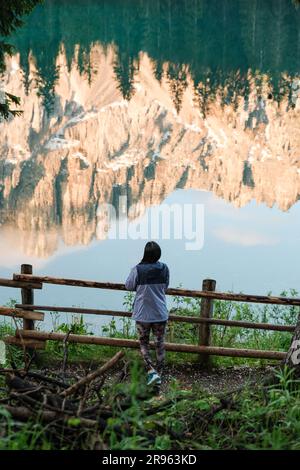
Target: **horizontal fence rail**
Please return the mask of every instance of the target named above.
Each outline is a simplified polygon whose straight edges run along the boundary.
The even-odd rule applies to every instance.
[[[139,348],[139,341],[134,339],[101,337],[96,336],[58,333],[59,332],[44,332],[35,330],[35,321],[43,321],[45,312],[85,314],[128,318],[132,316],[130,312],[113,310],[62,306],[34,305],[34,289],[42,289],[43,284],[127,291],[125,284],[33,275],[31,265],[22,265],[20,274],[14,274],[12,279],[0,279],[0,286],[20,288],[22,300],[12,308],[6,307],[0,307],[0,315],[23,320],[22,330],[17,323],[15,336],[6,336],[5,341],[9,344],[21,346],[24,350],[33,348],[38,349],[44,349],[46,341],[68,341],[73,343],[109,346],[123,348]],[[170,322],[194,324],[198,332],[198,344],[166,343],[166,350],[181,353],[198,353],[199,361],[204,366],[209,365],[209,357],[214,355],[223,356],[283,360],[286,356],[286,352],[280,351],[224,347],[211,344],[211,327],[217,326],[245,328],[294,333],[295,325],[272,324],[263,322],[213,318],[213,310],[214,300],[240,302],[269,304],[296,307],[300,307],[300,298],[241,294],[219,292],[215,290],[216,280],[205,279],[202,284],[202,290],[191,290],[179,288],[170,288],[165,291],[167,295],[200,299],[195,306],[196,310],[199,304],[199,315],[191,316],[176,314],[176,309],[171,309],[169,317]],[[150,347],[154,347],[153,342]]]
[[[202,291],[181,289],[170,288],[166,290],[166,295],[200,298],[216,299],[223,300],[243,302],[285,305],[294,306],[300,306],[300,298],[287,297],[267,296],[244,294],[240,294],[217,292]],[[92,281],[75,279],[57,278],[46,276],[38,276],[19,274],[14,274],[13,276],[14,280],[23,281],[29,281],[52,284],[78,287],[82,287],[104,289],[108,289],[125,291],[127,290],[124,284],[118,283],[112,283]]]
[[[278,351],[266,351],[250,349],[242,349],[207,346],[202,346],[174,343],[165,343],[166,350],[175,352],[194,353],[198,353],[212,355],[236,357],[258,358],[273,359],[278,359],[282,360],[286,357],[286,353]],[[122,339],[101,337],[85,335],[70,334],[68,337],[68,341],[75,343],[101,345],[120,347],[139,348],[139,341],[130,339]],[[44,341],[48,340],[61,341],[65,341],[66,335],[61,333],[20,330],[17,330],[17,336],[20,338]],[[151,349],[154,349],[154,343],[150,342]]]
[[[280,325],[265,323],[254,322],[235,320],[231,320],[212,318],[206,318],[176,315],[170,314],[168,319],[171,321],[186,323],[199,324],[206,323],[225,326],[230,326],[267,330],[279,331],[294,332],[295,325]],[[34,305],[16,304],[16,307],[24,310],[37,310],[53,312],[66,313],[89,314],[117,317],[124,317],[131,318],[132,314],[129,312],[109,310],[104,310],[84,308],[69,307],[49,306]]]
[[[0,307],[0,315],[3,316],[7,316],[11,317],[20,318],[31,320],[43,321],[44,319],[44,313],[35,311],[23,310],[18,308]]]
[[[42,289],[42,283],[38,282],[32,282],[28,280],[24,281],[13,280],[0,278],[0,286],[6,287],[19,288],[41,289]]]

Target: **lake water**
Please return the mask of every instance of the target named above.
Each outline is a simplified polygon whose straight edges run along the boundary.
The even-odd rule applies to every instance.
[[[16,47],[16,55],[7,60],[7,70],[2,83],[5,89],[21,97],[23,115],[0,125],[0,277],[11,277],[23,263],[32,263],[35,274],[116,282],[124,282],[129,270],[141,257],[145,240],[156,238],[162,246],[163,259],[170,266],[172,287],[200,288],[203,278],[216,278],[218,290],[264,294],[270,291],[276,294],[299,285],[300,191],[300,12],[290,0],[221,1],[217,0],[49,1],[35,10],[12,40]],[[36,304],[87,306],[93,308],[122,309],[123,293],[46,285],[35,296]],[[160,228],[154,238],[148,221],[160,214],[168,234]],[[20,299],[18,290],[1,288],[1,306],[11,298]],[[125,236],[115,229],[120,220],[127,226]]]

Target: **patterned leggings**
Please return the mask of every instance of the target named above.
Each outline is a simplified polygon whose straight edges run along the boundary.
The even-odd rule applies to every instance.
[[[165,354],[164,338],[166,326],[167,322],[156,322],[148,323],[137,321],[136,325],[140,343],[140,349],[146,368],[149,369],[153,368],[161,371],[164,364]],[[149,341],[151,329],[155,338],[155,347],[157,363],[155,368],[150,355],[150,350]]]

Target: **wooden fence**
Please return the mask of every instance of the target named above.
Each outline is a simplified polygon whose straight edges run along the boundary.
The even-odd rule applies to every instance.
[[[217,281],[206,279],[202,282],[202,291],[170,288],[166,290],[166,295],[198,298],[202,299],[199,311],[199,316],[183,316],[172,314],[168,317],[171,322],[190,323],[197,325],[199,332],[199,340],[197,345],[174,343],[166,343],[166,350],[170,351],[192,353],[198,353],[200,363],[208,365],[210,355],[283,360],[287,353],[280,351],[228,348],[211,344],[211,327],[215,325],[222,325],[228,327],[238,327],[294,333],[295,325],[286,325],[234,320],[217,319],[213,317],[213,303],[215,299],[239,302],[259,303],[290,306],[300,306],[300,298],[295,298],[224,293],[215,291]],[[40,305],[34,305],[34,289],[42,289],[43,284],[50,284],[101,289],[106,289],[126,291],[124,284],[101,282],[73,279],[56,278],[45,276],[36,276],[32,274],[32,265],[21,265],[21,274],[13,274],[13,280],[0,279],[0,286],[20,288],[22,301],[13,308],[0,307],[0,315],[23,319],[23,329],[16,328],[15,336],[9,336],[5,338],[5,342],[28,348],[44,348],[46,340],[63,341],[67,338],[65,334],[54,332],[43,332],[35,330],[35,321],[43,321],[44,311],[87,314],[120,317],[130,317],[131,313],[123,311],[105,310],[86,308]],[[117,347],[138,348],[140,343],[136,340],[71,334],[67,337],[69,342],[89,344],[107,345]],[[155,344],[151,343],[152,349]]]

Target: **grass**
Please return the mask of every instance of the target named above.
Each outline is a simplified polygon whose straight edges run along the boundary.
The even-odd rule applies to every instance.
[[[144,393],[145,381],[140,378],[144,376],[138,363],[134,362],[131,369],[131,381],[127,383],[109,385],[102,391],[108,404],[113,405],[113,416],[109,419],[106,430],[101,434],[93,430],[86,436],[81,448],[90,449],[99,441],[111,450],[136,450],[140,449],[153,450],[217,450],[221,449],[230,450],[246,449],[253,450],[300,450],[300,391],[299,382],[292,377],[290,370],[284,369],[277,372],[277,384],[267,387],[246,387],[240,392],[232,395],[232,407],[213,413],[221,403],[220,396],[208,394],[195,385],[191,390],[181,390],[175,380],[171,385],[162,402],[155,396],[141,401],[140,396]],[[42,426],[38,422],[30,422],[16,427],[9,415],[0,409],[0,450],[62,449],[47,439],[47,427]],[[125,411],[120,409],[117,404],[120,395],[129,397],[129,406]],[[68,448],[77,448],[75,443]],[[73,425],[81,426],[79,422]]]
[[[46,435],[46,428],[38,422],[30,422],[16,426],[8,413],[0,407],[0,420],[1,424],[0,439],[0,450],[52,450],[52,446]]]
[[[204,437],[208,446],[213,449],[247,449],[300,450],[300,382],[293,379],[291,370],[285,369],[277,373],[278,383],[267,388],[245,389],[240,395],[236,401],[234,410],[226,411],[217,415],[205,431]]]
[[[229,409],[223,409],[207,420],[207,415],[212,406],[221,405],[220,397],[203,391],[196,383],[187,390],[173,380],[163,398],[171,404],[165,409],[151,415],[146,411],[150,403],[160,402],[156,397],[142,402],[139,398],[145,382],[138,351],[130,350],[126,352],[128,361],[132,364],[131,379],[128,383],[110,385],[102,391],[112,402],[119,393],[130,395],[131,405],[124,413],[116,406],[114,415],[109,421],[105,433],[100,436],[94,433],[88,436],[83,448],[92,448],[92,443],[100,439],[111,449],[273,449],[300,449],[300,383],[291,376],[291,371],[284,369],[277,372],[277,384],[266,388],[245,386],[243,390],[234,397],[234,406]],[[212,344],[227,347],[237,347],[287,351],[292,337],[289,333],[215,326],[212,329]],[[215,318],[268,322],[291,325],[297,322],[299,308],[293,307],[214,301],[214,314]],[[37,422],[29,423],[16,427],[7,413],[0,408],[0,449],[52,449],[54,444],[47,440],[47,429]],[[69,362],[101,362],[112,356],[116,351],[114,347],[93,345],[69,344]],[[192,325],[169,322],[166,341],[196,344],[198,341],[198,329]],[[102,327],[102,336],[136,338],[133,321],[125,318],[118,322],[114,317],[108,324]],[[175,298],[173,308],[179,315],[198,316],[200,309],[200,300],[187,298]],[[45,351],[39,353],[40,364],[48,364],[52,362],[61,362],[63,355],[63,343],[48,341]],[[74,316],[69,323],[55,324],[53,330],[66,333],[70,330],[77,334],[93,334],[81,316]],[[214,357],[212,362],[215,367],[245,364],[255,367],[271,362],[257,359]],[[167,353],[167,361],[174,363],[185,363],[197,360],[197,355],[187,354]],[[23,352],[10,345],[8,359],[12,357],[17,366],[22,364]],[[0,323],[0,338],[8,334],[13,334],[15,327],[11,322]],[[132,297],[125,296],[124,302],[127,310],[131,309]],[[124,435],[120,437],[115,431],[116,426],[120,429],[124,429]],[[297,292],[293,290],[280,295],[297,296]],[[129,425],[132,431],[130,437],[125,431]],[[4,387],[3,378],[0,378],[0,390]],[[5,395],[2,390],[0,397]]]
[[[131,376],[132,380],[128,385],[128,394],[131,398],[131,407],[123,414],[117,409],[103,438],[108,444],[110,449],[120,450],[148,449],[146,450],[189,449],[234,450],[243,449],[260,450],[264,449],[277,450],[300,450],[300,444],[299,434],[300,428],[300,391],[299,382],[293,379],[291,371],[286,369],[277,372],[277,384],[267,387],[247,387],[242,391],[233,396],[233,408],[225,409],[209,417],[213,407],[218,407],[221,402],[220,397],[208,394],[195,386],[187,391],[178,388],[178,384],[174,381],[164,399],[170,402],[170,406],[150,416],[146,411],[149,402],[141,403],[137,397],[142,386],[138,367],[134,365]],[[133,429],[132,436],[128,437],[125,432],[123,438],[117,438],[114,432],[114,426],[124,427],[129,424]],[[117,386],[111,393],[111,401],[120,390],[125,393],[124,386]]]

